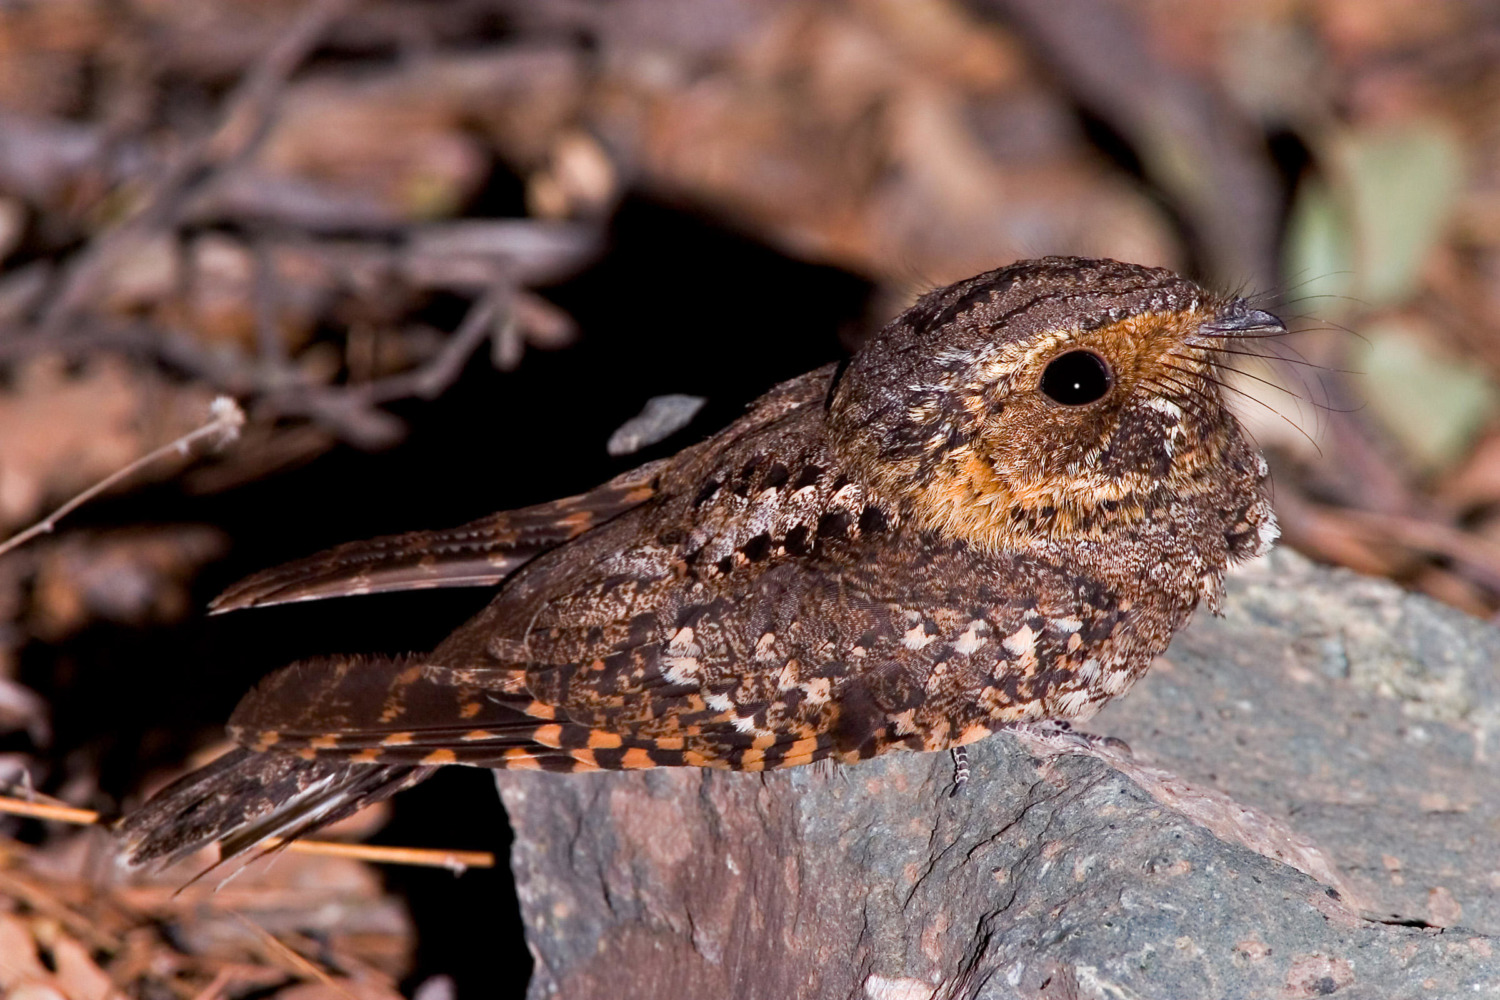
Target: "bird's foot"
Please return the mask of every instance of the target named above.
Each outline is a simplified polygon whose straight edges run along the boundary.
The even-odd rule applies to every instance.
[[[966,785],[970,776],[970,768],[967,747],[962,745],[949,748],[954,768],[953,785],[948,797],[956,797]]]
[[[1073,728],[1069,721],[1058,719],[1046,719],[1033,722],[1016,723],[1005,728],[1038,739],[1059,749],[1065,749],[1070,745],[1079,750],[1105,751],[1126,757],[1133,757],[1133,752],[1127,742],[1117,737],[1084,732]]]

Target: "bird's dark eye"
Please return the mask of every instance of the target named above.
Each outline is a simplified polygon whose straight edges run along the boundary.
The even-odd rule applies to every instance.
[[[1075,350],[1060,355],[1049,362],[1043,372],[1040,382],[1042,392],[1056,402],[1071,406],[1085,405],[1101,399],[1110,389],[1112,378],[1109,368],[1099,356],[1089,351]]]

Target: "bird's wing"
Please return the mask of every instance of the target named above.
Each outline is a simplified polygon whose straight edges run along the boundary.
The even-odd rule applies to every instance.
[[[498,626],[489,609],[432,654],[407,658],[336,658],[302,662],[275,673],[244,699],[229,725],[236,742],[260,752],[388,766],[470,765],[567,771],[687,765],[752,770],[793,766],[829,756],[852,761],[892,748],[931,749],[980,735],[963,731],[1009,704],[1038,708],[1045,693],[1036,686],[1062,680],[1071,651],[1071,632],[1045,623],[1061,611],[995,596],[986,603],[960,558],[934,557],[892,593],[877,570],[884,558],[910,559],[912,542],[857,534],[852,525],[847,535],[807,553],[747,561],[695,584],[682,576],[680,551],[648,544],[628,547],[535,603],[518,627]],[[1055,667],[1050,679],[998,679],[1007,660],[1035,665],[1040,657]]]
[[[704,462],[798,410],[823,401],[838,367],[831,364],[778,386],[756,401],[744,416],[710,440],[688,448],[672,458],[648,463],[583,494],[516,510],[496,513],[453,529],[414,532],[349,543],[250,576],[229,588],[210,604],[213,613],[325,598],[446,587],[493,586],[542,553],[567,543],[658,496],[664,479],[690,479],[700,474]]]
[[[321,553],[254,574],[229,588],[211,603],[213,613],[292,602],[377,593],[448,587],[493,586],[537,555],[569,541],[654,497],[659,463],[653,463],[624,474],[584,494],[488,516],[453,529],[414,532],[343,544]]]
[[[896,594],[878,584],[882,556],[911,557],[850,533],[804,554],[741,561],[703,587],[677,577],[667,589],[654,584],[681,571],[680,552],[627,547],[538,601],[518,629],[496,628],[498,601],[432,654],[402,658],[340,657],[296,663],[270,676],[241,702],[229,726],[241,749],[163,791],[121,825],[127,848],[136,864],[179,857],[219,837],[223,858],[254,849],[270,837],[297,837],[426,777],[436,765],[453,764],[565,772],[689,765],[754,770],[795,766],[828,757],[851,761],[896,748],[933,749],[988,733],[990,706],[1038,706],[1040,693],[1027,685],[1052,683],[1024,663],[1064,664],[1070,635],[1037,617],[1058,611],[993,596],[985,607],[982,590],[939,553],[917,582]],[[601,551],[635,526],[601,532]]]
[[[493,635],[485,612],[434,654],[414,657],[336,657],[299,662],[273,673],[243,699],[228,728],[240,748],[161,791],[120,823],[119,831],[127,857],[136,865],[177,860],[218,839],[222,861],[264,848],[269,837],[299,837],[424,778],[441,763],[570,771],[693,764],[748,769],[810,762],[833,751],[835,720],[845,701],[823,697],[822,704],[765,718],[756,733],[744,729],[728,678],[680,683],[672,672],[679,646],[657,652],[654,629],[632,632],[628,621],[598,629],[591,641],[592,658],[581,664],[553,662],[553,655],[570,656],[567,645],[545,636],[565,623],[588,632],[598,615],[577,616],[581,603],[566,602],[549,615],[534,655],[525,640]],[[565,685],[579,717],[530,690],[528,672],[546,679],[549,689]],[[796,594],[796,582],[784,578],[759,596],[775,605]]]

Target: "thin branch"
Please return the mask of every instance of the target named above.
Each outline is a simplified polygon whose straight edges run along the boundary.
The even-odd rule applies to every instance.
[[[284,849],[290,852],[314,855],[343,857],[367,862],[445,868],[456,871],[472,868],[494,868],[495,857],[489,852],[356,844],[317,840],[298,840],[285,845]],[[97,812],[78,808],[33,802],[0,795],[0,813],[81,825],[96,825],[100,820]],[[266,845],[273,848],[281,845],[281,840],[270,840]]]
[[[457,330],[449,337],[437,354],[420,366],[410,371],[350,387],[346,391],[351,395],[365,398],[371,403],[383,403],[411,397],[431,400],[440,395],[457,380],[469,358],[480,345],[497,331],[504,307],[508,304],[513,290],[507,285],[498,283],[471,305]],[[506,322],[513,322],[507,315]]]
[[[108,265],[140,237],[172,229],[187,198],[226,171],[250,158],[269,133],[278,99],[288,79],[317,45],[331,24],[345,12],[354,0],[313,0],[232,90],[216,125],[193,140],[176,160],[165,168],[134,214],[99,235],[71,263],[36,327],[45,335],[55,335],[91,295]]]
[[[235,441],[245,422],[244,412],[234,400],[224,395],[214,399],[211,409],[213,417],[209,422],[144,455],[74,496],[41,521],[0,543],[0,557],[35,537],[52,532],[61,519],[76,509],[142,469],[172,454],[188,455],[193,446],[204,440],[212,440],[222,445]]]
[[[356,999],[326,972],[287,945],[266,929],[250,920],[242,914],[231,912],[235,918],[261,940],[269,953],[267,957],[279,960],[293,974],[305,980],[315,980],[348,1000]]]

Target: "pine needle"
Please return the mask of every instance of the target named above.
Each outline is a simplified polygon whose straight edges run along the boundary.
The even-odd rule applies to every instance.
[[[286,845],[284,849],[294,853],[342,857],[374,863],[445,868],[457,872],[472,868],[494,868],[494,855],[489,852],[356,844],[318,840],[299,840]],[[77,825],[96,825],[99,820],[98,813],[88,810],[0,796],[0,813],[61,822]],[[268,841],[266,846],[275,847],[280,841]]]

